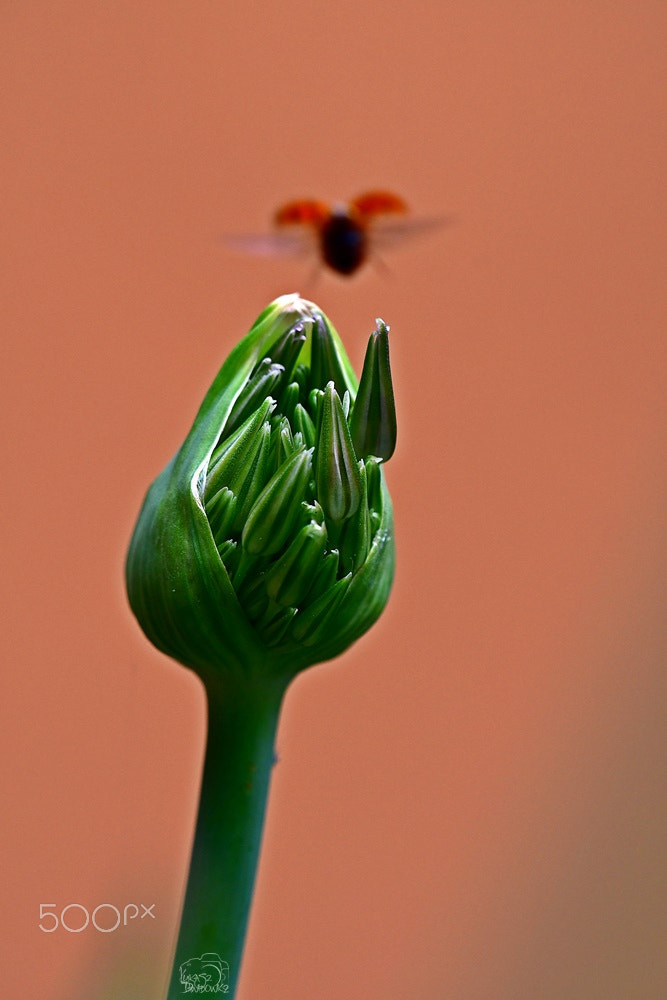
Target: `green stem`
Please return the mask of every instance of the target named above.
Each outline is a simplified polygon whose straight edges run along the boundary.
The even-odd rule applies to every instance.
[[[214,994],[233,999],[237,984],[258,859],[271,771],[274,761],[274,742],[285,685],[273,686],[264,683],[208,686],[209,723],[207,744],[196,833],[180,931],[168,1000],[187,996],[187,986],[180,981],[180,965],[208,953],[214,953],[229,966],[228,991]],[[205,970],[195,961],[187,967],[191,974],[199,969],[217,983],[216,967]]]

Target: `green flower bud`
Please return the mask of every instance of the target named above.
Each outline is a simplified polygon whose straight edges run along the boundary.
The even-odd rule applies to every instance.
[[[322,389],[329,381],[333,381],[335,387],[341,396],[349,386],[348,377],[345,368],[350,365],[346,358],[344,363],[334,341],[331,336],[331,329],[325,318],[320,313],[315,319],[312,331],[311,358],[311,386]]]
[[[275,402],[268,397],[238,430],[223,442],[212,455],[206,479],[206,489],[208,496],[214,495],[217,489],[223,487],[237,491],[248,475],[252,462],[247,461],[249,456],[255,456],[257,451],[261,446],[263,436],[262,431],[269,426],[266,418],[275,408]]]
[[[301,513],[300,502],[305,495],[312,468],[312,451],[301,451],[294,453],[286,459],[264,489],[253,507],[243,528],[241,538],[243,547],[249,554],[268,556],[274,555],[282,550],[298,527]]]
[[[356,511],[345,523],[340,540],[340,552],[344,568],[354,572],[362,566],[370,551],[371,533],[371,524],[368,503],[367,480],[365,464],[362,460],[358,465],[360,498]]]
[[[316,466],[316,482],[319,498],[325,513],[334,521],[343,521],[352,515],[359,506],[361,481],[356,457],[342,403],[333,383],[331,380],[326,387],[321,407]]]
[[[225,670],[269,675],[284,681],[304,667],[340,654],[369,628],[382,611],[390,592],[394,561],[392,508],[379,460],[391,454],[396,433],[385,326],[380,322],[370,341],[360,391],[337,332],[314,304],[293,295],[273,301],[228,357],[205,398],[191,430],[177,454],[147,493],[131,543],[125,568],[130,605],[149,639],[160,649],[210,680]]]
[[[302,528],[283,555],[267,571],[265,581],[266,591],[271,599],[280,605],[297,607],[306,598],[326,550],[327,534],[325,525],[311,522]]]
[[[360,459],[373,455],[387,462],[395,450],[397,429],[389,356],[388,327],[379,318],[376,322],[376,329],[370,338],[364,362],[361,379],[350,422],[350,429],[355,448]]]
[[[294,414],[293,421],[296,431],[301,433],[306,446],[311,447],[315,445],[316,433],[315,426],[307,411],[300,402],[294,408]]]
[[[232,410],[226,421],[225,430],[228,434],[245,420],[247,416],[253,414],[261,401],[271,396],[282,382],[285,371],[282,365],[272,363],[271,358],[265,358],[260,363],[245,385],[241,394],[237,397]]]

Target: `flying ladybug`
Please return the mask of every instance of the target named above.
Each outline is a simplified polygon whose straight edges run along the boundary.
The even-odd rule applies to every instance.
[[[341,276],[352,276],[371,257],[379,258],[378,253],[408,238],[445,224],[449,219],[411,217],[406,202],[399,196],[387,191],[376,190],[364,193],[347,203],[329,204],[323,201],[308,199],[291,201],[278,208],[274,215],[275,231],[265,234],[226,237],[228,245],[245,252],[263,256],[315,254],[323,264]]]

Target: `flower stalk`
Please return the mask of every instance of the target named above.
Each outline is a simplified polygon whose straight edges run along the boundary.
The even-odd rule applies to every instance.
[[[396,424],[389,366],[388,329],[380,319],[370,339],[359,388],[338,334],[316,306],[296,296],[285,296],[269,305],[222,366],[181,449],[147,493],[130,546],[125,574],[130,605],[148,638],[161,650],[197,672],[206,686],[209,712],[208,738],[199,813],[170,997],[206,990],[234,995],[252,893],[281,702],[288,684],[301,669],[341,654],[373,624],[385,606],[392,583],[394,560],[392,509],[382,467],[395,448]]]
[[[217,955],[224,964],[219,985],[229,987],[226,996],[235,996],[260,847],[271,773],[274,761],[274,742],[284,688],[246,685],[240,683],[208,690],[208,735],[194,843],[178,941],[171,979],[169,998],[182,997],[189,985],[217,985],[215,969],[206,970],[200,959],[205,955]]]

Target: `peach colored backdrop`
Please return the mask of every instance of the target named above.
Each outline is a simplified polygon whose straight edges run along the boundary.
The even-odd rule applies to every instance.
[[[391,323],[401,438],[388,472],[397,514],[398,573],[391,603],[381,623],[340,661],[305,673],[289,691],[239,1000],[656,1000],[667,995],[667,867],[665,629],[666,538],[664,4],[647,0],[503,0],[252,4],[243,0],[14,2],[0,3],[2,302],[2,895],[0,991],[43,1000],[159,1000],[168,969],[195,808],[204,703],[197,680],[148,646],[125,605],[122,576],[125,549],[144,490],[183,439],[202,395],[227,352],[271,297],[295,289],[315,298],[341,331],[357,368],[376,314]],[[371,186],[395,188],[422,214],[453,212],[459,223],[390,257],[391,276],[370,269],[347,283],[324,274],[313,284],[309,263],[234,257],[218,239],[225,232],[262,231],[276,203],[299,195],[344,199]],[[155,915],[108,934],[39,931],[39,904],[155,904]]]

